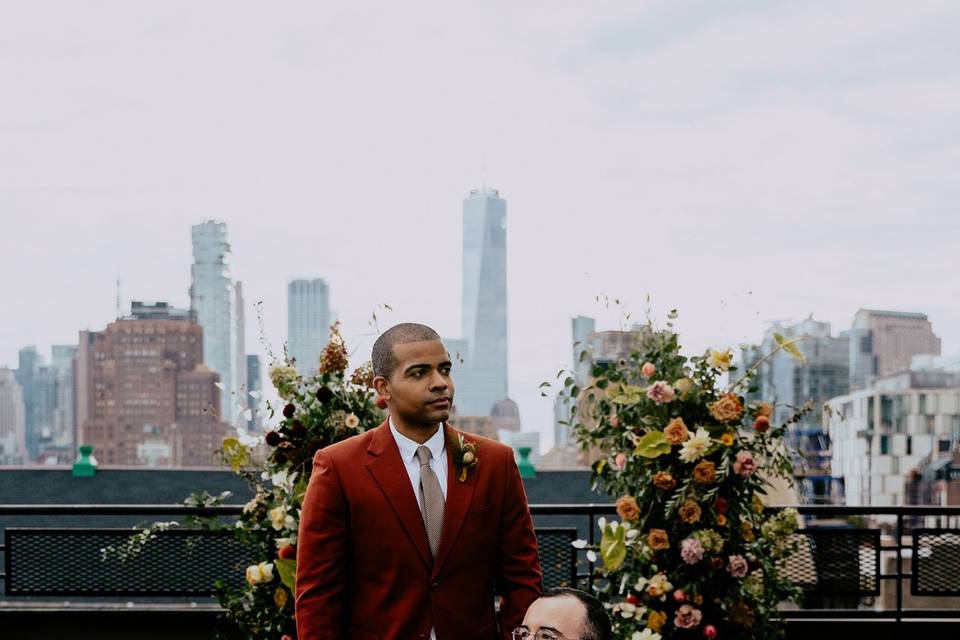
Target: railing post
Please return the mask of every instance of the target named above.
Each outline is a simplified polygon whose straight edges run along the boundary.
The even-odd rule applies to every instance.
[[[896,544],[897,576],[896,582],[897,586],[895,602],[896,602],[896,623],[902,622],[903,574],[903,544],[902,540],[903,534],[903,512],[898,510],[896,518]]]

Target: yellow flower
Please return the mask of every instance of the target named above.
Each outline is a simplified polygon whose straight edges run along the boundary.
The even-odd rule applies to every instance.
[[[667,619],[667,613],[654,610],[649,612],[646,627],[650,629],[656,633],[660,632]]]
[[[734,437],[733,433],[729,432],[725,432],[725,433],[721,435],[720,442],[726,446],[731,446],[734,442]]]
[[[733,352],[729,349],[728,349],[723,351],[711,350],[708,359],[708,363],[711,367],[725,371],[729,370],[732,363]]]
[[[684,394],[690,391],[693,387],[693,381],[690,379],[685,377],[677,380],[672,385],[677,392]]]

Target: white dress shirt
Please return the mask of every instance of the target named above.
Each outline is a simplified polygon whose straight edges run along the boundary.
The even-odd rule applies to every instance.
[[[412,485],[413,493],[422,512],[423,506],[419,501],[420,489],[420,464],[416,454],[419,444],[403,435],[397,430],[391,416],[389,422],[390,430],[398,446],[400,454]],[[431,450],[431,459],[429,465],[436,475],[445,501],[447,494],[447,462],[445,452],[445,445],[444,428],[442,423],[436,433],[423,444]],[[435,628],[431,628],[430,640],[436,640]]]
[[[407,472],[413,489],[413,493],[419,503],[420,471],[420,464],[416,454],[419,444],[403,435],[397,430],[391,417],[389,421],[390,430],[398,446],[400,454]],[[423,444],[429,448],[431,452],[430,468],[435,472],[445,500],[447,495],[447,463],[445,451],[445,441],[442,423],[436,433]],[[420,505],[422,511],[424,505]]]

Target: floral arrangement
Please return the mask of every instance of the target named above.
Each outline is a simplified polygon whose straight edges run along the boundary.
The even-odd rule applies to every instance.
[[[279,424],[262,438],[269,451],[264,462],[254,462],[256,448],[233,439],[224,441],[222,452],[224,460],[250,483],[254,496],[244,507],[235,529],[237,536],[251,549],[251,564],[245,569],[245,584],[242,590],[234,591],[222,584],[218,585],[218,598],[225,611],[229,630],[220,637],[255,639],[295,639],[294,603],[297,535],[300,509],[312,468],[312,458],[319,449],[379,425],[385,416],[372,388],[373,373],[371,363],[366,363],[347,377],[348,353],[337,323],[331,329],[330,341],[320,356],[319,371],[316,376],[302,377],[290,363],[273,366],[268,374],[283,403]]]
[[[602,533],[600,545],[587,551],[591,562],[599,559],[597,592],[610,610],[618,640],[652,640],[690,638],[768,639],[783,635],[776,609],[781,602],[797,599],[798,591],[783,577],[782,560],[792,551],[791,536],[797,525],[797,513],[789,508],[772,514],[760,500],[775,478],[793,483],[792,460],[781,439],[789,424],[771,426],[772,408],[766,404],[745,405],[742,393],[749,387],[755,368],[724,388],[720,383],[724,376],[734,379],[731,350],[711,351],[691,359],[681,355],[678,335],[672,330],[676,312],[671,312],[667,328],[660,331],[650,321],[638,334],[637,342],[630,355],[614,363],[593,365],[589,385],[579,390],[571,377],[565,382],[566,393],[575,399],[573,428],[580,445],[598,457],[592,466],[594,482],[616,498],[617,521],[599,520]],[[794,342],[779,338],[777,349],[804,358]],[[585,549],[585,540],[574,544]]]
[[[249,551],[249,566],[237,568],[244,576],[243,587],[237,590],[222,580],[215,584],[216,596],[225,613],[216,636],[222,640],[293,640],[296,636],[294,609],[297,540],[300,510],[311,472],[313,455],[319,449],[379,425],[385,419],[383,403],[372,389],[372,367],[368,362],[347,376],[348,353],[337,323],[332,327],[330,341],[320,357],[319,373],[309,377],[301,376],[289,361],[273,366],[268,374],[283,403],[279,416],[270,402],[265,403],[269,419],[280,418],[275,428],[258,438],[247,437],[225,439],[219,452],[223,461],[248,482],[254,494],[233,527],[234,535]],[[160,522],[139,531],[122,546],[102,549],[104,559],[113,554],[123,562],[135,556],[159,533],[179,524],[175,522]],[[212,506],[222,504],[230,495],[229,491],[216,496],[204,492],[188,497],[184,504],[192,506]],[[212,530],[226,528],[215,518],[188,517],[184,526]]]

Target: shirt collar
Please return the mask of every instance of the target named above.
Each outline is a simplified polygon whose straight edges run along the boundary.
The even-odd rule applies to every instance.
[[[389,419],[389,427],[400,451],[401,457],[405,462],[411,462],[415,460],[417,449],[420,445],[416,442],[406,437],[397,430],[391,416]],[[445,439],[444,435],[445,431],[443,424],[441,423],[440,427],[434,435],[423,444],[428,447],[434,460],[442,460],[445,453]]]

